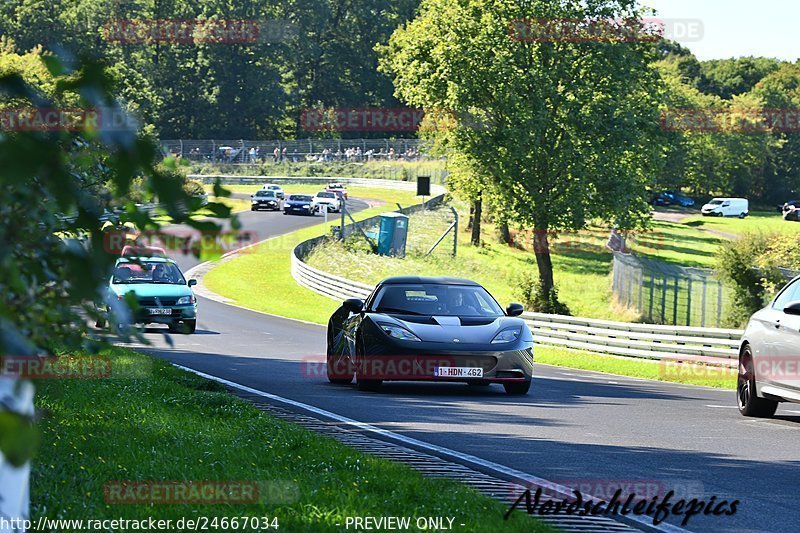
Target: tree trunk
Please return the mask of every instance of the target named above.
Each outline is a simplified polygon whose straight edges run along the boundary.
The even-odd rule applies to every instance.
[[[470,206],[470,209],[468,221],[466,228],[467,230],[471,230],[473,226],[474,214],[474,204]]]
[[[509,228],[507,220],[501,220],[499,223],[499,228],[501,240],[504,243],[508,245],[512,245],[511,237]]]
[[[537,263],[539,274],[541,295],[542,301],[549,301],[549,297],[554,288],[553,269],[548,240],[547,229],[540,229],[534,228],[534,251]]]
[[[471,235],[471,244],[474,246],[479,246],[480,244],[481,225],[482,209],[482,200],[480,194],[474,202],[474,206],[473,221]]]
[[[8,463],[0,452],[0,516],[8,520],[29,518],[29,484],[30,462],[18,467]],[[34,415],[33,394],[33,385],[29,382],[18,383],[17,379],[1,379],[0,384],[0,412],[7,411],[32,419]]]

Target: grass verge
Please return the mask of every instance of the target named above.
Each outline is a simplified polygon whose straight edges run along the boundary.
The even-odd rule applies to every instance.
[[[723,368],[689,364],[676,365],[658,361],[625,358],[545,346],[536,346],[535,362],[551,365],[599,372],[616,375],[701,386],[735,390],[736,386],[736,369],[729,370]]]
[[[546,531],[544,526],[519,512],[504,522],[505,506],[454,482],[425,478],[407,467],[364,455],[331,439],[268,416],[215,383],[177,369],[162,361],[125,348],[114,348],[104,353],[112,362],[112,379],[49,380],[38,382],[37,406],[45,415],[40,424],[41,444],[32,472],[32,515],[57,519],[172,519],[206,517],[276,517],[281,531],[340,531],[348,516],[447,516],[472,531]],[[104,493],[105,483],[123,481],[204,481],[253,482],[260,488],[257,503],[171,504],[107,504]]]

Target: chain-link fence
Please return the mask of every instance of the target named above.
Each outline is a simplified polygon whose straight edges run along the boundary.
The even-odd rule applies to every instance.
[[[729,293],[711,269],[685,267],[659,262],[623,253],[614,253],[612,280],[612,291],[619,303],[633,309],[637,310],[643,320],[650,323],[707,327],[722,327],[724,310],[729,300]]]
[[[161,140],[164,152],[199,162],[234,164],[253,164],[269,162],[322,162],[345,161],[357,162],[380,161],[414,161],[428,159],[427,142],[417,139],[306,139],[296,140]]]

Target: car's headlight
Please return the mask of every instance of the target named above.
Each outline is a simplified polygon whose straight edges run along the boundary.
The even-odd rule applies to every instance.
[[[185,297],[181,297],[177,300],[176,305],[187,305],[195,303],[195,297],[193,296],[183,296]]]
[[[492,344],[505,343],[516,341],[520,337],[521,333],[521,327],[514,327],[512,328],[508,328],[501,331],[497,334],[491,342]]]
[[[395,325],[387,324],[381,323],[383,324],[379,324],[380,328],[387,334],[392,337],[400,340],[415,341],[422,341],[418,337],[409,331],[404,328]]]
[[[309,204],[304,204],[302,207],[307,209],[311,207],[310,206]]]

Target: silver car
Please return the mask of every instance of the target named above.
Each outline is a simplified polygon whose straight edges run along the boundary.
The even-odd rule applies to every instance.
[[[739,358],[739,368],[737,388],[737,395],[739,411],[743,416],[770,417],[775,413],[779,402],[800,402],[800,276],[788,283],[768,306],[753,314],[743,335]]]

